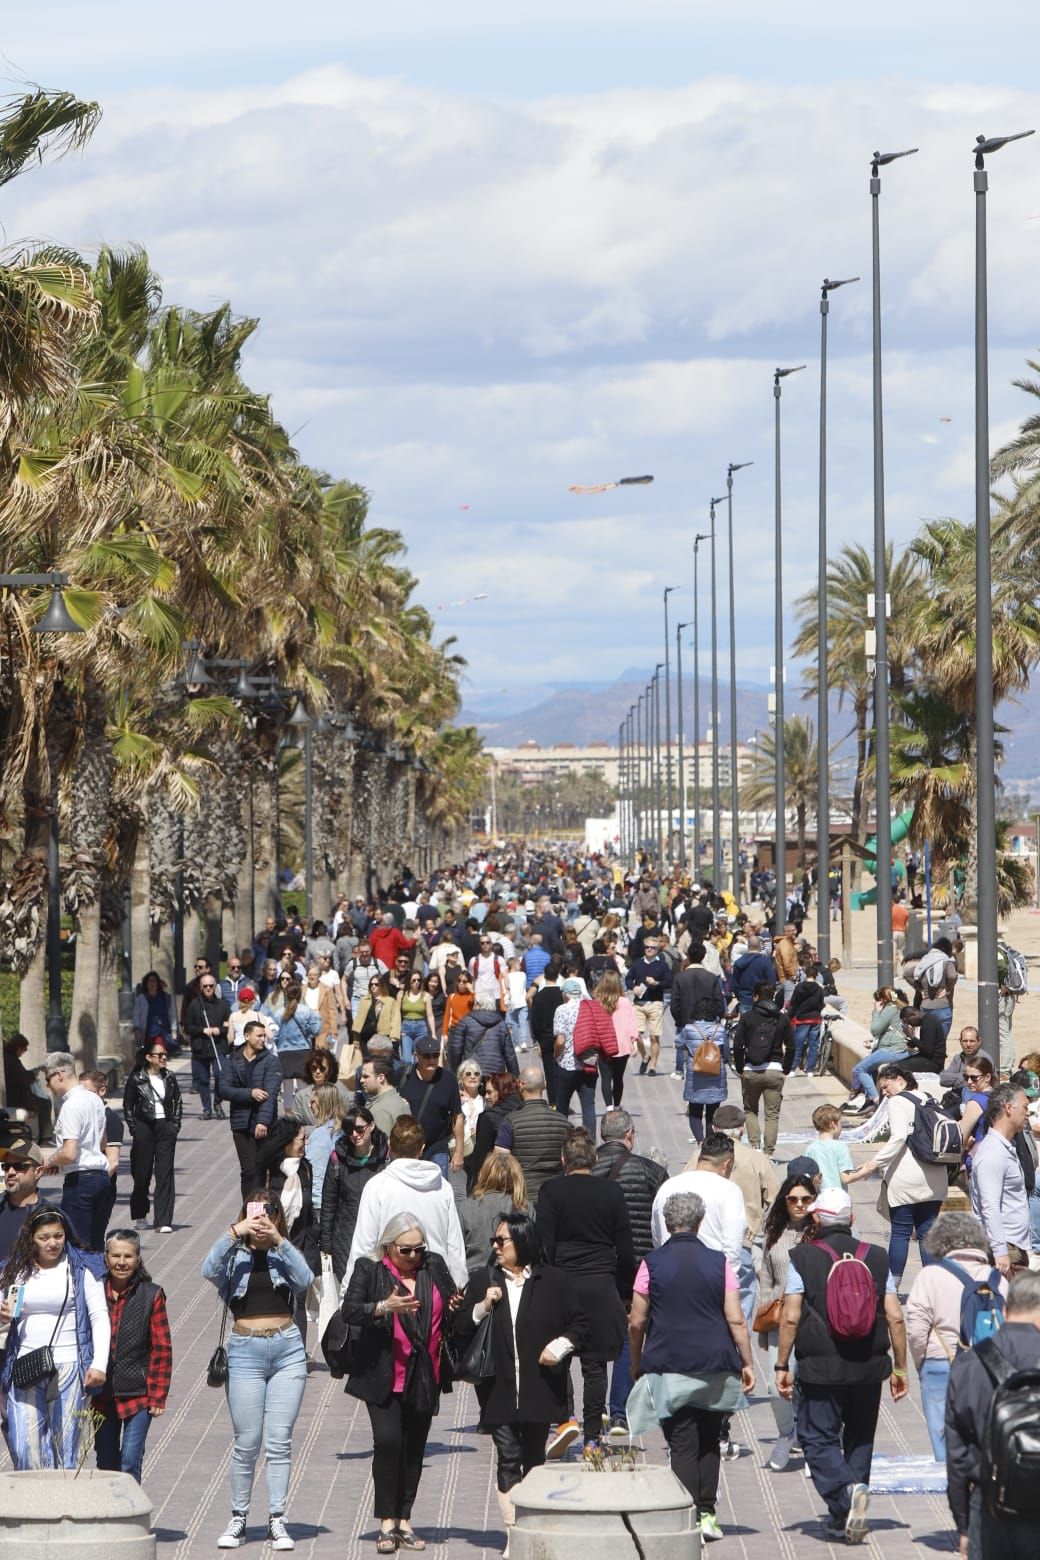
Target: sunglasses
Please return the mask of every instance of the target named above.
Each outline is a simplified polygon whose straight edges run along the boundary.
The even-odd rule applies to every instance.
[[[364,1122],[354,1122],[349,1129],[351,1135],[363,1135],[368,1128],[368,1123]]]
[[[423,1255],[426,1251],[426,1245],[422,1243],[415,1245],[403,1245],[399,1243],[395,1243],[395,1249],[402,1255]]]
[[[228,968],[230,973],[238,973],[241,969],[241,964],[232,964],[228,966]]]
[[[206,969],[206,965],[202,963],[196,963],[194,967],[195,971],[198,972],[204,971]]]
[[[12,1171],[16,1173],[25,1173],[32,1170],[36,1167],[33,1161],[27,1161],[11,1160],[9,1157],[4,1163],[4,1172]]]
[[[794,1194],[790,1194],[785,1199],[787,1203],[799,1205],[808,1205],[814,1201],[813,1197],[808,1195],[802,1196]]]
[[[153,1051],[146,1054],[151,1059],[155,1059],[164,1061],[167,1060],[167,1053],[164,1051]]]
[[[494,1248],[501,1248],[506,1244],[510,1242],[511,1237],[504,1237],[499,1235],[491,1236],[490,1243]]]
[[[967,1082],[979,1082],[982,1076],[980,1073],[971,1073],[965,1072],[963,1076]]]

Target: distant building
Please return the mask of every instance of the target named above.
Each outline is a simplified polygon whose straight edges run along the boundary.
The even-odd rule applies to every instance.
[[[488,747],[488,751],[500,772],[514,773],[522,782],[531,784],[581,773],[597,775],[612,787],[617,788],[619,757],[617,747],[605,742],[594,742],[582,747],[567,743],[558,743],[545,747],[531,740],[513,748]],[[710,744],[702,741],[699,748],[698,763],[700,785],[703,790],[712,784],[712,752]],[[730,749],[727,742],[719,751],[720,785],[724,788],[730,785]],[[738,779],[743,783],[752,760],[752,750],[745,745],[737,744]],[[684,773],[686,785],[692,789],[694,782],[694,749],[684,746]],[[672,771],[678,774],[678,747],[672,742]],[[662,764],[665,758],[665,751],[662,747]],[[637,758],[642,750],[634,750]]]

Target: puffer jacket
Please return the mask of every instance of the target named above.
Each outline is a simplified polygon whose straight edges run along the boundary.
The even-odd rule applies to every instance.
[[[331,1256],[336,1279],[341,1283],[349,1263],[350,1251],[362,1192],[368,1181],[385,1166],[387,1153],[387,1139],[377,1127],[373,1132],[369,1157],[362,1161],[353,1155],[351,1140],[342,1132],[335,1141],[323,1182],[320,1221],[320,1249]]]
[[[463,1061],[473,1060],[479,1065],[483,1076],[508,1072],[516,1076],[520,1072],[514,1045],[502,1014],[494,1010],[475,1009],[451,1030],[448,1039],[448,1059],[451,1070],[456,1071]]]
[[[609,1141],[600,1148],[596,1163],[591,1172],[593,1176],[608,1178],[620,1158],[624,1156],[621,1168],[615,1176],[624,1197],[630,1223],[636,1266],[653,1247],[651,1216],[655,1196],[668,1176],[667,1168],[641,1155],[629,1152],[621,1141]]]
[[[743,1072],[749,1051],[756,1053],[756,1061],[749,1065],[763,1065],[757,1051],[757,1037],[761,1031],[770,1034],[770,1048],[764,1062],[780,1062],[784,1073],[789,1073],[793,1063],[794,1049],[794,1032],[787,1014],[771,1002],[760,1000],[747,1012],[740,1016],[733,1038],[733,1057],[735,1070],[739,1074]]]

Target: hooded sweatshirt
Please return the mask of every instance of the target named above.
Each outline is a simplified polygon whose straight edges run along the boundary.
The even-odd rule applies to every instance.
[[[456,1208],[453,1190],[435,1162],[415,1159],[390,1160],[384,1170],[367,1182],[361,1195],[347,1269],[340,1289],[344,1295],[358,1257],[371,1257],[375,1252],[383,1231],[396,1214],[406,1212],[413,1214],[424,1232],[428,1248],[443,1258],[457,1284],[464,1287],[468,1277],[465,1244]]]

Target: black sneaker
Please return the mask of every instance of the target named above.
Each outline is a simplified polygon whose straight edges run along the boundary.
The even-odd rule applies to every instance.
[[[648,1069],[649,1063],[645,1060],[641,1060],[638,1070],[638,1074],[642,1076],[646,1074]]]
[[[201,1120],[208,1121],[213,1119],[213,1114],[210,1110],[206,1110],[201,1113]]]
[[[226,1119],[226,1113],[221,1105],[216,1105],[212,1114],[214,1118],[223,1120]]]

